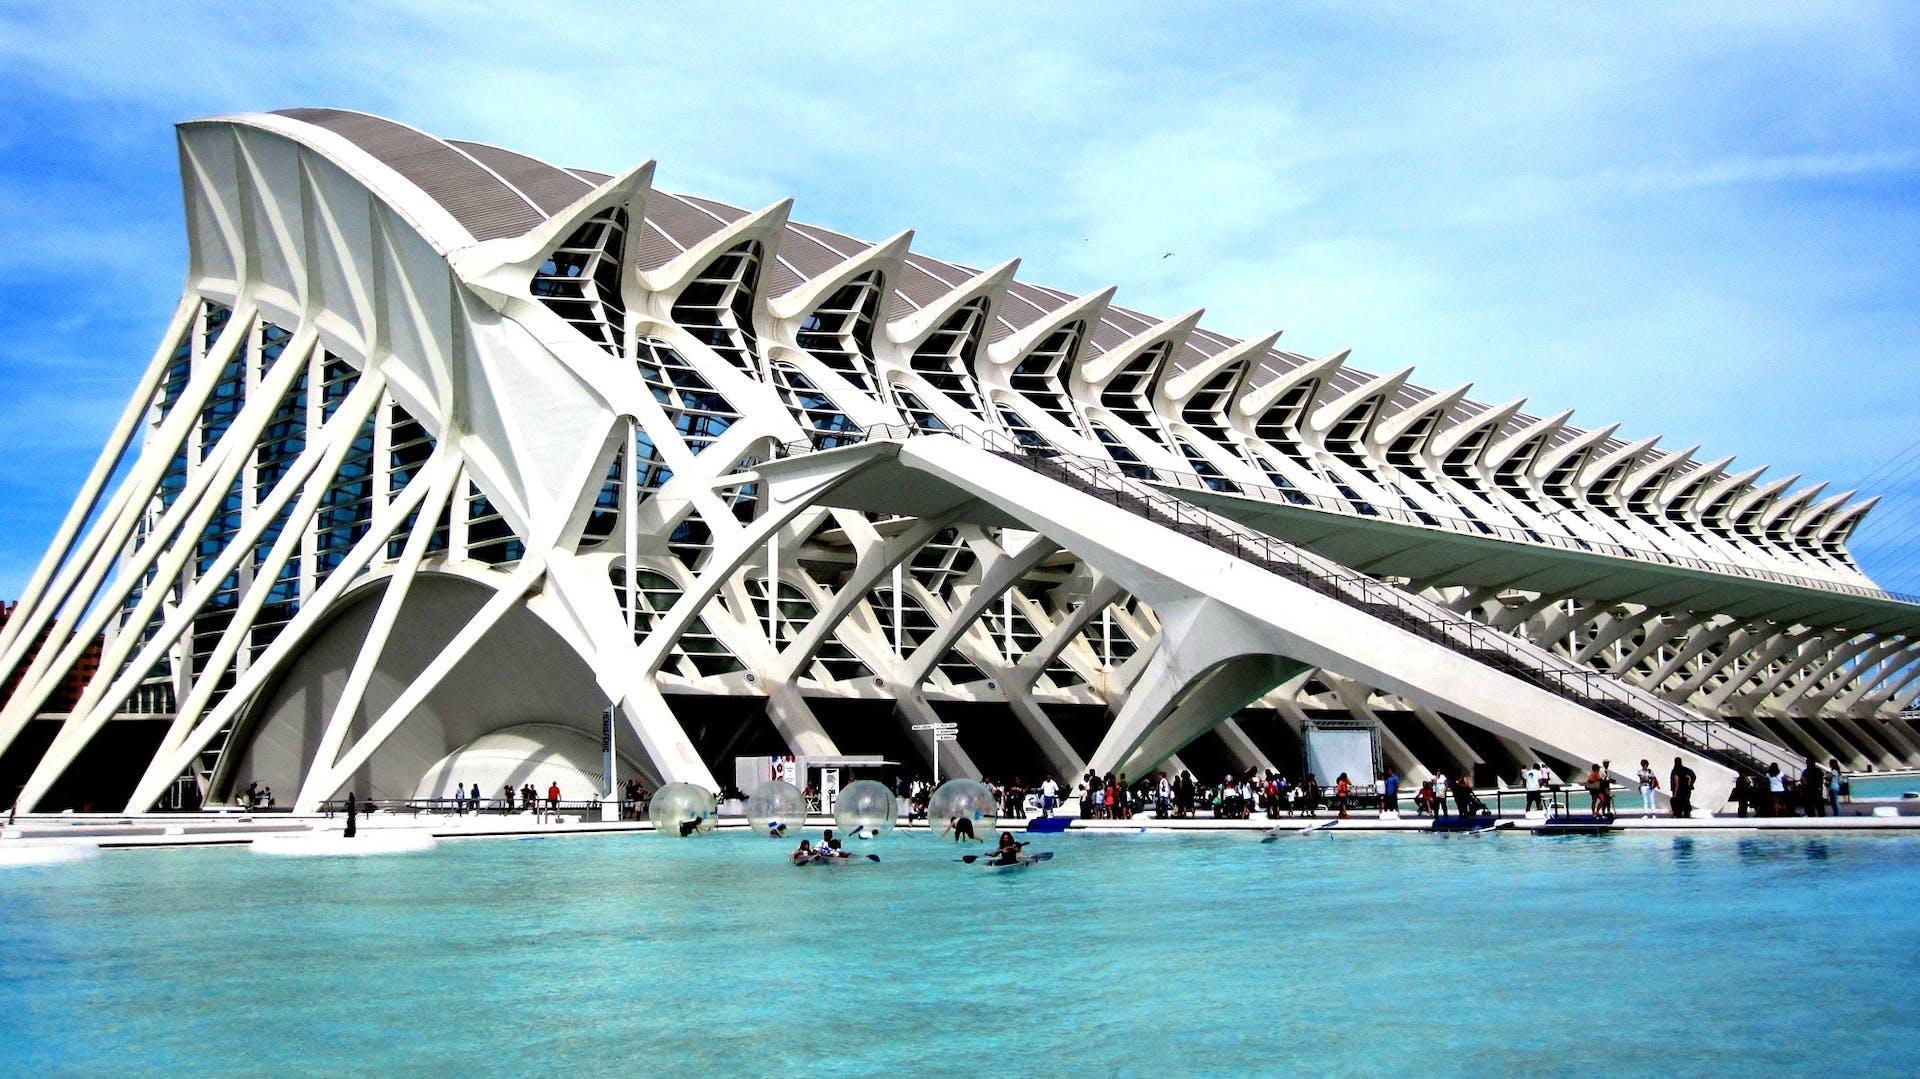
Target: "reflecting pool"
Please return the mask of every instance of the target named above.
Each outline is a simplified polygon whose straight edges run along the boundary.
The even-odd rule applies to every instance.
[[[861,868],[793,870],[784,844],[736,833],[682,841],[649,835],[451,842],[428,854],[356,859],[272,859],[233,849],[107,853],[86,863],[0,872],[0,1055],[9,1071],[540,1075],[552,1070],[752,1074],[1212,1074],[1292,1070],[1314,1075],[1410,1069],[1430,1075],[1813,1071],[1892,1075],[1920,1070],[1920,1027],[1909,990],[1920,973],[1920,839],[1882,836],[1644,835],[1563,838],[1322,835],[1263,844],[1245,835],[1038,836],[1055,860],[1023,872],[995,874],[957,863],[954,848],[917,832],[860,845],[884,860]]]

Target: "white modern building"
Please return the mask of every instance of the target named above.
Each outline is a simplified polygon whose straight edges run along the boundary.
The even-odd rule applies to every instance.
[[[598,776],[604,709],[626,772],[714,787],[736,756],[873,754],[924,761],[931,722],[959,722],[942,769],[1014,776],[1300,768],[1303,727],[1364,723],[1401,774],[1514,775],[1539,758],[1560,769],[1690,762],[1706,805],[1721,804],[1738,769],[1836,758],[1849,769],[1920,764],[1920,735],[1900,714],[1920,687],[1920,605],[1885,593],[1852,562],[1845,543],[1872,503],[1649,438],[1416,385],[1407,369],[1383,374],[1206,330],[1199,311],[1164,318],[1020,280],[1017,260],[980,270],[918,254],[907,232],[873,243],[791,220],[786,201],[754,212],[653,187],[651,162],[610,177],[335,109],[301,109],[184,123],[178,139],[191,255],[182,299],[119,424],[0,636],[0,781],[21,785],[20,808],[154,808],[270,784],[283,804],[432,795],[448,782]],[[67,712],[49,712],[51,694],[97,641],[100,666]]]

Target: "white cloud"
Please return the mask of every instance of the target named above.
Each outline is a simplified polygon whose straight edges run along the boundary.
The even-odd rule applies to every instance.
[[[113,6],[13,10],[0,18],[0,88],[37,111],[0,110],[0,286],[19,296],[50,264],[100,283],[68,309],[12,325],[0,354],[0,399],[19,399],[52,368],[100,378],[145,360],[179,274],[178,207],[164,125],[187,116],[311,104],[367,108],[441,134],[501,143],[567,164],[614,168],[656,156],[662,185],[756,206],[797,194],[797,216],[874,239],[912,225],[929,252],[978,265],[1021,254],[1033,279],[1080,292],[1117,282],[1123,303],[1163,315],[1207,306],[1210,325],[1241,335],[1285,327],[1288,346],[1319,354],[1353,344],[1358,365],[1381,371],[1415,362],[1429,385],[1477,380],[1482,397],[1531,396],[1537,408],[1579,407],[1583,422],[1611,422],[1844,480],[1901,447],[1919,377],[1910,359],[1919,214],[1908,189],[1920,160],[1919,73],[1909,51],[1917,12],[1892,5],[1711,4],[1541,8],[1073,4],[994,12],[970,4],[698,7],[656,5],[458,6],[415,0],[397,5],[181,6],[143,18]]]

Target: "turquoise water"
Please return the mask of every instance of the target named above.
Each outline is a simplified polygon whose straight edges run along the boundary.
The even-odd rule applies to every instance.
[[[1899,799],[1907,791],[1920,791],[1920,776],[1880,777],[1855,774],[1848,777],[1851,794],[1855,799]]]
[[[1424,1075],[1699,1072],[1909,1074],[1920,1068],[1920,1029],[1909,991],[1920,975],[1920,839],[1867,836],[1317,836],[1260,844],[1252,836],[1044,836],[1054,861],[1000,876],[955,863],[953,848],[918,833],[861,845],[884,855],[880,867],[792,870],[784,844],[733,834],[685,841],[645,835],[447,843],[431,854],[361,859],[268,859],[235,849],[108,853],[84,864],[0,872],[0,1060],[6,1072],[542,1075],[554,1069],[709,1074],[1215,1074],[1288,1071],[1314,1075],[1413,1069]]]

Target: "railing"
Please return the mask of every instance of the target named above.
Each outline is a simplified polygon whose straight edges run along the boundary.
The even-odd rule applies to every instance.
[[[597,814],[605,800],[598,798],[550,801],[542,794],[531,804],[517,800],[511,803],[497,795],[476,802],[472,799],[445,797],[376,800],[366,799],[356,800],[356,811],[361,814],[377,813],[391,815],[400,813],[450,815],[487,815],[504,816],[530,812],[543,816],[555,813]],[[621,819],[628,819],[631,813],[644,819],[648,802],[621,799]],[[333,799],[321,802],[321,812],[328,817],[346,813],[347,803],[344,799]]]
[[[1768,763],[1797,764],[1776,746],[1500,630],[1463,617],[1448,608],[1315,555],[1295,545],[1239,525],[1122,473],[1109,462],[1034,449],[998,432],[942,432],[1015,463],[1363,611],[1379,619],[1589,709],[1741,771],[1761,772]],[[790,456],[865,442],[901,441],[927,433],[909,426],[892,425],[833,433],[782,447],[779,455]]]
[[[1920,604],[1920,597],[1832,580],[1591,539],[1408,508],[1328,496],[1223,477],[1211,478],[1170,469],[1153,469],[1152,484],[1244,497],[1353,518],[1387,520],[1401,525],[1625,559],[1868,598]]]
[[[1209,477],[1175,469],[1157,468],[1143,463],[1125,467],[1151,473],[1151,478],[1135,477],[1148,484],[1230,495],[1351,518],[1390,521],[1399,525],[1616,558],[1872,599],[1920,605],[1920,596],[1844,582],[1575,536],[1522,526],[1501,525],[1474,517],[1461,517],[1349,498],[1335,497],[1221,476]],[[865,429],[817,433],[810,441],[815,450],[866,441],[866,431],[889,432],[882,437],[895,438],[928,433],[908,425],[878,425]],[[1109,470],[1123,467],[1106,461],[1021,442],[1016,436],[968,431],[962,436],[971,441],[995,440],[1013,444],[1026,453],[1078,459]]]

